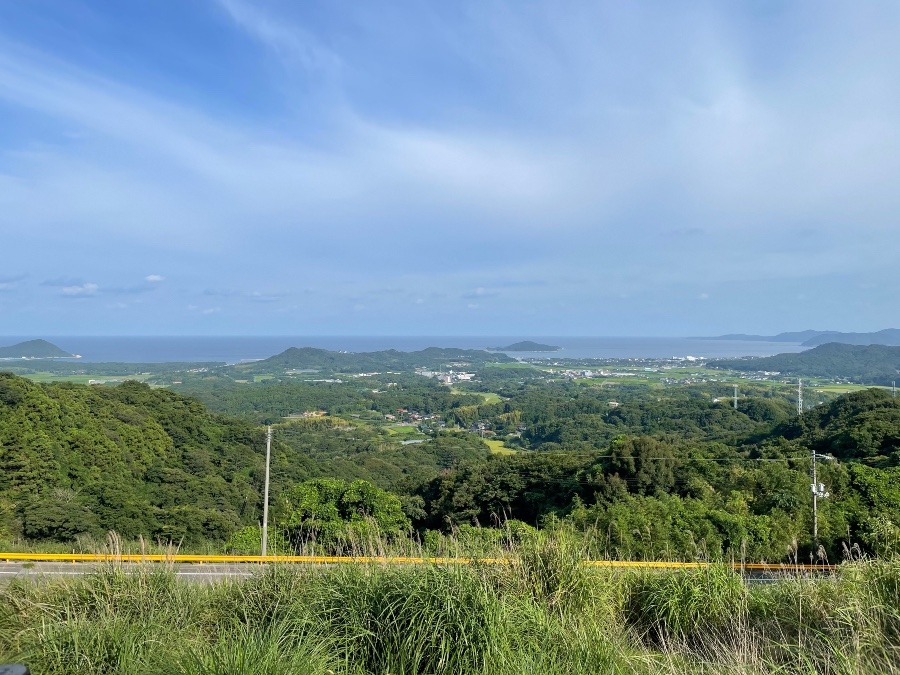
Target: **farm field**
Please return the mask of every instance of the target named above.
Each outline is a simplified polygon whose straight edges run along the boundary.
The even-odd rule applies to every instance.
[[[504,441],[492,439],[488,439],[483,442],[489,447],[491,453],[499,455],[508,455],[515,454],[517,451],[513,449],[506,447]]]

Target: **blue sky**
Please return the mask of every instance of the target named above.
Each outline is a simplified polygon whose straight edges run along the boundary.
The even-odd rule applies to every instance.
[[[0,2],[0,334],[184,334],[687,335],[804,329],[873,330],[897,325],[900,227],[900,4],[893,2],[644,2],[498,1],[130,0],[124,1],[32,0]]]

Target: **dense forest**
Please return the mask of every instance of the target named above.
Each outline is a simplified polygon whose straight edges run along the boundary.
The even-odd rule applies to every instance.
[[[250,385],[213,372],[190,378],[184,377],[184,382],[172,389],[200,398],[211,410],[230,415],[237,415],[262,424],[273,423],[291,415],[321,410],[333,415],[345,416],[354,414],[381,419],[386,414],[393,413],[400,409],[413,409],[427,414],[447,411],[459,406],[479,404],[484,398],[473,393],[454,392],[432,380],[415,375],[396,373],[366,377],[347,381],[306,381],[287,378],[283,380],[266,380]]]
[[[235,541],[235,535],[254,531],[260,520],[265,424],[274,424],[273,477],[274,524],[292,540],[339,541],[335,528],[351,530],[370,517],[395,533],[436,541],[428,532],[459,532],[491,538],[490,528],[517,523],[533,528],[561,521],[580,531],[593,556],[654,558],[741,557],[770,560],[821,555],[833,560],[852,550],[879,553],[898,549],[900,538],[900,407],[887,391],[873,389],[845,395],[796,417],[791,399],[765,383],[747,390],[734,409],[725,384],[657,388],[631,384],[601,387],[576,382],[518,378],[521,368],[488,368],[496,394],[471,391],[454,390],[414,375],[335,382],[268,381],[241,385],[208,373],[182,385],[191,395],[131,382],[115,387],[36,383],[10,374],[0,375],[0,538],[67,541],[113,529],[125,537],[140,536],[191,543]],[[810,453],[834,457],[819,464],[819,478],[832,494],[819,505],[819,549],[811,540]],[[504,454],[492,454],[485,441],[504,444]]]
[[[64,384],[39,385],[18,377],[0,374],[0,526],[7,532],[18,530],[27,538],[67,540],[78,534],[116,530],[125,537],[147,536],[168,538],[224,538],[242,522],[252,522],[258,513],[262,438],[252,424],[211,414],[199,401],[132,382],[114,388]]]

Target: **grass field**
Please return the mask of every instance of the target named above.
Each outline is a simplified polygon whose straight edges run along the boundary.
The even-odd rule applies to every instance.
[[[484,402],[490,404],[501,402],[503,399],[498,394],[491,392],[475,392],[463,390],[452,386],[451,392],[455,394],[472,394],[481,396]]]
[[[489,404],[500,403],[503,399],[498,394],[490,392],[478,392],[479,395],[481,395],[485,403]]]
[[[489,446],[491,453],[501,455],[509,455],[514,454],[518,451],[505,447],[504,442],[500,440],[491,439],[483,441]]]
[[[510,369],[535,369],[536,367],[529,363],[516,361],[517,362],[495,363],[486,363],[484,367],[487,368]]]
[[[392,435],[400,435],[415,434],[419,433],[417,427],[410,425],[399,425],[395,426],[389,426],[383,427],[387,432]]]
[[[859,391],[871,388],[871,386],[848,384],[831,384],[819,385],[813,384],[810,388],[817,391],[834,394],[842,394]],[[890,388],[884,387],[886,389]]]

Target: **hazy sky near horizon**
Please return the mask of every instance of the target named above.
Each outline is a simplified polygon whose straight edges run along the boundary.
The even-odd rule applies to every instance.
[[[900,227],[900,2],[619,2],[535,1],[171,0],[143,1],[31,0],[0,5],[0,335],[145,334],[687,335],[805,329],[872,330],[898,325]]]

